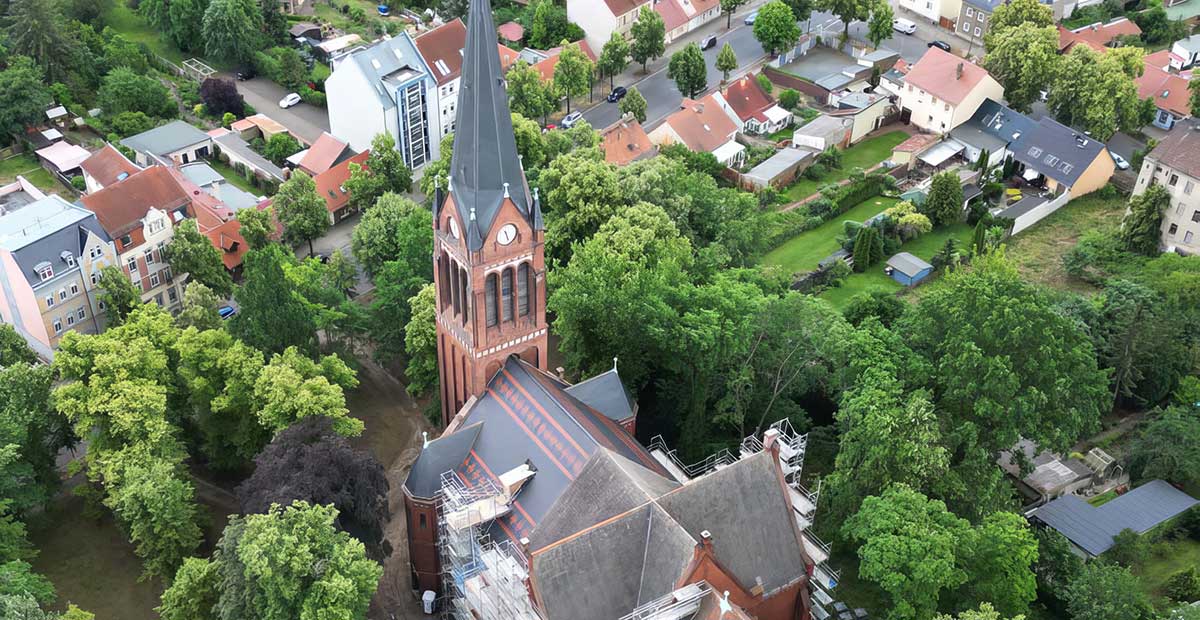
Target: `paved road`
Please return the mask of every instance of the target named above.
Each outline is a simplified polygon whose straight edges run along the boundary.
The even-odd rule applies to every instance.
[[[263,77],[258,77],[250,80],[237,82],[238,90],[246,101],[258,111],[279,122],[297,135],[310,143],[315,141],[324,132],[330,131],[327,110],[303,102],[288,109],[279,108],[278,103],[288,92],[281,86]]]

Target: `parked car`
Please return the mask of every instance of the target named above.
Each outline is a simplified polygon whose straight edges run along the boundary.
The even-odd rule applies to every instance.
[[[916,23],[910,20],[902,18],[895,18],[893,21],[893,29],[898,32],[911,35],[915,33],[917,29]]]
[[[245,81],[256,77],[256,72],[252,65],[247,65],[236,69],[235,76],[238,81]]]
[[[1130,168],[1130,163],[1118,154],[1114,152],[1109,152],[1112,158],[1116,167],[1120,170],[1126,170]]]
[[[561,124],[563,128],[569,129],[582,119],[582,112],[576,111],[568,114],[562,119]]]
[[[237,313],[237,309],[229,305],[224,305],[218,308],[219,315],[223,319],[229,319]]]
[[[717,36],[714,34],[707,37],[702,41],[700,46],[702,50],[707,50],[715,47],[717,43]]]
[[[292,107],[300,103],[301,102],[301,98],[299,94],[293,92],[288,94],[279,102],[279,106],[284,109]]]
[[[385,4],[377,5],[377,10],[380,16],[390,16],[390,7]]]
[[[627,93],[627,89],[622,86],[616,86],[607,97],[607,101],[612,102],[616,102],[625,97]]]
[[[757,11],[754,11],[745,17],[744,22],[745,25],[752,25],[755,23],[757,16]]]
[[[952,52],[951,45],[941,40],[935,40],[928,43],[928,47],[936,47],[941,49],[947,52]]]

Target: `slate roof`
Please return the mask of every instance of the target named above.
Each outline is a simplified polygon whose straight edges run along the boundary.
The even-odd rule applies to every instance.
[[[968,121],[951,130],[950,135],[955,139],[975,147],[995,152],[1018,139],[1023,135],[1030,133],[1036,129],[1036,121],[991,99],[986,99]]]
[[[481,248],[504,201],[510,199],[537,230],[541,228],[540,210],[529,194],[517,151],[499,57],[490,0],[471,2],[469,23],[482,26],[468,28],[457,108],[457,123],[454,141],[449,184],[451,199],[461,222],[466,223],[465,241],[471,252]]]
[[[339,64],[350,61],[354,62],[368,82],[372,85],[378,99],[385,109],[392,109],[397,103],[393,100],[397,86],[428,75],[427,69],[412,38],[404,31],[395,36],[378,41],[367,47],[354,50],[336,63]]]
[[[67,250],[78,260],[81,255],[89,230],[105,240],[109,239],[97,221],[95,215],[86,209],[70,204],[57,195],[48,195],[0,218],[0,246],[11,252],[22,274],[33,288],[38,287],[42,282],[35,269],[40,264],[49,262],[57,276],[77,268],[68,265],[61,254]]]
[[[1190,121],[1176,125],[1174,129],[1166,134],[1148,156],[1152,160],[1156,161],[1161,165],[1195,178],[1200,178],[1200,130],[1192,128],[1194,123]]]
[[[121,144],[137,152],[164,156],[211,139],[206,133],[183,121],[177,120],[121,140]]]
[[[1138,533],[1143,533],[1196,505],[1200,502],[1162,480],[1154,480],[1098,507],[1089,504],[1079,496],[1069,495],[1058,498],[1034,510],[1030,516],[1061,533],[1083,550],[1094,556],[1099,555],[1113,546],[1113,537],[1125,529],[1130,529]]]
[[[257,152],[250,148],[249,144],[237,134],[230,132],[218,136],[214,139],[223,151],[235,153],[239,158],[248,162],[256,169],[279,181],[285,180],[283,170]]]
[[[615,368],[566,387],[565,391],[590,407],[618,422],[628,419],[634,415],[634,399],[625,387]]]
[[[930,47],[916,64],[912,66],[904,78],[905,82],[929,93],[941,100],[953,104],[958,104],[978,85],[986,79],[991,79],[990,75],[985,69],[966,60],[936,47]],[[962,67],[962,78],[957,76],[958,66]]]
[[[900,252],[889,258],[886,265],[901,273],[910,276],[914,276],[927,269],[932,269],[932,265],[910,253],[906,252]]]
[[[122,173],[126,178],[141,169],[129,160],[114,147],[107,143],[103,147],[81,163],[82,169],[102,186],[106,186],[116,182],[122,178]]]

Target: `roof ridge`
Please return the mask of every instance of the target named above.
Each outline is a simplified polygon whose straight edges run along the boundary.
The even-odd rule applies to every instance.
[[[532,382],[537,385],[539,390],[548,397],[552,399],[566,415],[585,435],[592,443],[599,447],[604,446],[585,428],[581,422],[564,407],[559,398],[551,393],[540,381],[535,381]],[[515,358],[518,366],[528,373],[527,366],[532,366],[518,356],[510,356],[509,360]],[[579,404],[590,409],[592,409],[580,401]],[[564,387],[563,393],[567,393]],[[602,415],[597,412],[597,415]],[[534,367],[537,370],[541,370]]]

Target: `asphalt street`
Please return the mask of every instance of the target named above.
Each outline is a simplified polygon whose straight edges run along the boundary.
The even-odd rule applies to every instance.
[[[314,142],[324,132],[329,131],[329,119],[325,109],[302,102],[288,109],[279,108],[279,101],[289,92],[279,85],[263,77],[258,77],[250,80],[237,82],[238,91],[255,110],[279,122],[300,137],[310,143]]]

